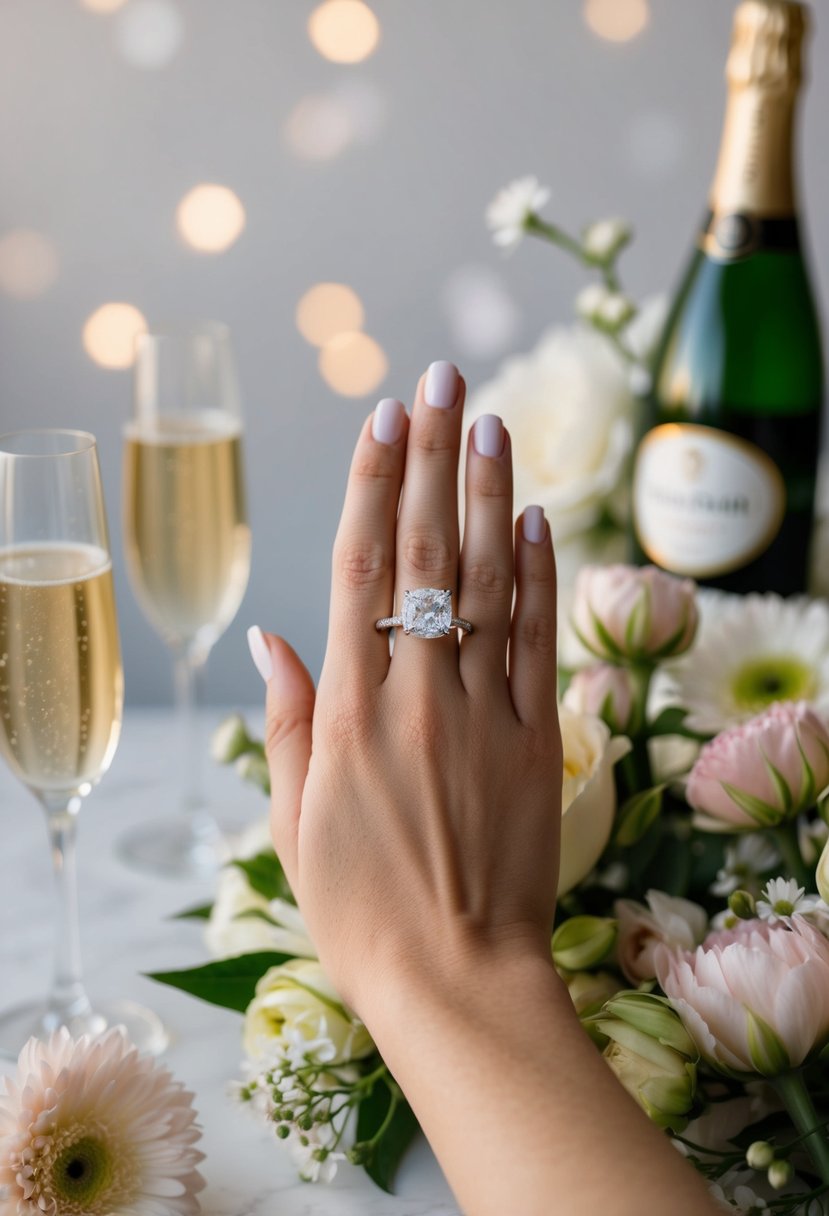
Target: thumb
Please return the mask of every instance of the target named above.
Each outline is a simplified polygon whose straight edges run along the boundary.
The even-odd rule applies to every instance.
[[[302,795],[310,761],[312,720],[315,700],[315,688],[309,672],[291,646],[283,638],[265,633],[256,625],[248,629],[248,642],[254,663],[267,685],[265,747],[271,782],[271,828],[275,847],[291,887],[296,890],[298,830]]]

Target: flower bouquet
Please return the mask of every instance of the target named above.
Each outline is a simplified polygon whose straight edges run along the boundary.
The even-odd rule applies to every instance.
[[[592,661],[572,675],[560,712],[564,751],[561,872],[551,954],[584,1027],[623,1086],[708,1180],[725,1206],[741,1211],[822,1213],[829,1188],[829,1084],[824,1059],[829,1041],[829,836],[822,797],[829,783],[829,731],[820,712],[829,691],[829,607],[818,601],[698,593],[694,585],[654,569],[585,567],[577,580],[571,625]],[[330,1180],[344,1159],[362,1165],[379,1185],[390,1190],[397,1165],[417,1128],[412,1113],[360,1020],[345,1006],[322,969],[263,825],[247,833],[236,858],[222,873],[215,903],[187,913],[203,919],[214,961],[188,971],[155,975],[156,979],[243,1014],[244,1074],[236,1095],[273,1126],[307,1180]],[[268,792],[268,775],[262,746],[237,715],[222,725],[214,741],[215,755]]]

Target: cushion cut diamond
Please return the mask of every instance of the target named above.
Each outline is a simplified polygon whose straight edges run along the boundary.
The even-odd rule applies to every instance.
[[[451,627],[451,591],[428,588],[404,591],[402,614],[404,632],[423,638],[433,638],[449,634]]]

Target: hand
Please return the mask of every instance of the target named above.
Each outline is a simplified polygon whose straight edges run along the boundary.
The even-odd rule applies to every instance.
[[[387,398],[365,423],[356,446],[334,551],[328,644],[317,696],[309,675],[285,640],[255,633],[252,644],[268,683],[266,744],[272,783],[272,823],[275,845],[323,963],[338,990],[370,1025],[386,984],[403,973],[430,975],[439,964],[452,971],[477,951],[532,952],[548,961],[554,909],[560,817],[561,751],[556,712],[555,567],[549,530],[539,507],[529,507],[513,531],[510,439],[494,415],[477,420],[466,453],[466,505],[463,544],[459,545],[457,478],[465,384],[452,364],[437,363],[420,379],[410,422],[401,403]],[[425,640],[396,630],[394,654],[373,623],[401,606],[404,590],[427,586],[452,589],[454,613],[473,622],[473,634]]]

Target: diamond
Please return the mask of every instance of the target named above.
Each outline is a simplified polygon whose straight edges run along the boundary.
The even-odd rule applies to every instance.
[[[452,616],[451,591],[431,588],[404,591],[402,618],[404,631],[423,638],[435,638],[450,633]]]

